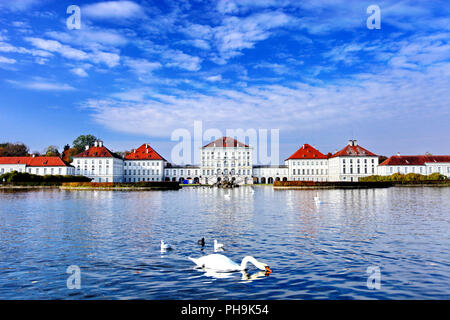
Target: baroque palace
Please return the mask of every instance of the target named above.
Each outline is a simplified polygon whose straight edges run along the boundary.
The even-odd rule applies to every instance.
[[[284,165],[272,166],[253,165],[253,148],[231,137],[222,137],[201,147],[201,164],[178,166],[167,161],[147,143],[142,145],[123,158],[111,151],[100,141],[96,141],[93,146],[86,146],[85,151],[73,157],[73,161],[70,165],[57,157],[0,157],[0,174],[16,171],[41,175],[52,174],[63,174],[82,175],[92,178],[94,182],[130,182],[153,181],[178,181],[182,183],[198,183],[210,185],[223,180],[233,181],[238,184],[270,184],[278,180],[287,181],[358,181],[362,177],[373,175],[390,175],[394,173],[412,173],[429,174],[437,172],[450,178],[450,156],[419,155],[415,156],[393,156],[379,164],[377,155],[358,145],[357,140],[350,140],[344,148],[332,155],[325,155],[310,145],[306,143],[284,161]]]

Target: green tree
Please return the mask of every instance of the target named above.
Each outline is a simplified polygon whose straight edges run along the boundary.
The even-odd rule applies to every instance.
[[[29,148],[23,143],[20,142],[16,143],[4,143],[0,144],[1,151],[1,155],[0,156],[28,156],[29,154]]]
[[[95,141],[98,140],[95,136],[89,134],[87,135],[81,135],[74,140],[73,143],[73,149],[74,147],[77,151],[77,153],[80,153],[84,151],[85,150],[85,146],[89,145],[90,147],[93,146]]]
[[[60,154],[60,153],[57,147],[53,145],[50,145],[46,150],[44,153],[45,153],[45,156],[58,156],[59,158]]]

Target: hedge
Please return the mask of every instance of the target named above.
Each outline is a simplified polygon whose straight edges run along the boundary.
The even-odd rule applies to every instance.
[[[439,173],[434,173],[429,175],[425,175],[414,173],[403,174],[399,173],[396,173],[391,175],[387,176],[374,175],[366,177],[360,179],[360,181],[365,182],[392,182],[398,184],[409,184],[414,183],[419,184],[440,183],[445,183],[450,182],[445,176]]]
[[[0,175],[0,183],[8,184],[37,186],[38,185],[60,185],[65,182],[89,182],[93,179],[83,176],[63,175],[45,175],[43,176],[22,172],[14,171]]]

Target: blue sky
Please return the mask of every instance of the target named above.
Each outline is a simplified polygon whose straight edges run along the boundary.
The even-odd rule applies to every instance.
[[[351,137],[357,138],[361,145],[378,154],[449,154],[450,136],[450,4],[446,1],[343,1],[333,0],[297,1],[278,0],[178,1],[102,1],[2,0],[0,4],[0,140],[25,142],[33,150],[41,151],[50,144],[62,146],[73,141],[78,135],[91,133],[102,138],[107,146],[115,151],[128,150],[148,142],[167,158],[176,142],[170,142],[173,129],[184,128],[192,131],[194,120],[203,120],[203,129],[280,129],[280,159],[286,158],[305,142],[314,145],[324,153],[341,149]],[[377,4],[381,10],[381,30],[369,30],[366,25],[368,5]],[[66,8],[73,4],[81,7],[81,30],[68,30]]]

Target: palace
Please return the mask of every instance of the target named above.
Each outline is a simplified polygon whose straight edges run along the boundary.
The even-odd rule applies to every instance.
[[[96,141],[93,146],[87,146],[83,152],[74,156],[72,164],[66,163],[58,157],[0,157],[0,174],[16,171],[42,175],[54,174],[67,175],[82,175],[92,178],[92,182],[131,182],[154,181],[176,181],[183,183],[213,184],[220,181],[233,181],[238,184],[271,184],[276,181],[358,181],[363,177],[374,175],[390,175],[394,173],[415,173],[424,174],[439,173],[450,178],[450,156],[417,155],[413,156],[393,156],[379,164],[377,155],[359,145],[356,140],[350,140],[344,148],[334,154],[325,155],[309,144],[304,144],[280,165],[253,165],[253,148],[230,137],[222,137],[207,144],[200,149],[201,155],[200,165],[186,165],[182,166],[171,164],[146,142],[123,158],[106,148],[101,141]]]

